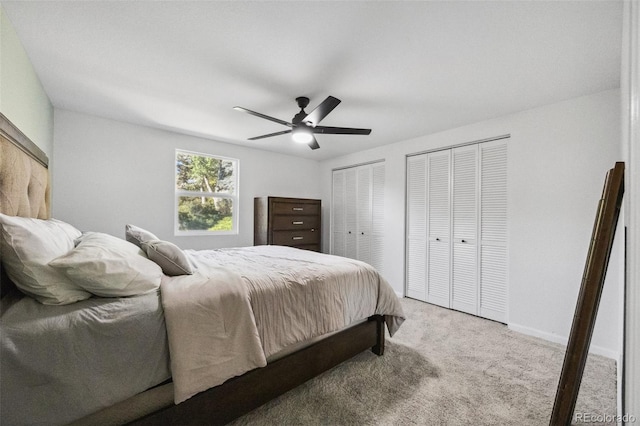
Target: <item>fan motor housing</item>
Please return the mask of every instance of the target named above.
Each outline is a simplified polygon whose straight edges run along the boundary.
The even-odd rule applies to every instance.
[[[310,101],[308,97],[297,97],[296,99],[298,106],[302,109],[306,108],[308,105]]]

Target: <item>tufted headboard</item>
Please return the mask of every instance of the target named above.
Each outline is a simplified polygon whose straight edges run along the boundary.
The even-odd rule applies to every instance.
[[[46,219],[50,217],[50,188],[48,174],[48,158],[37,146],[0,112],[0,212],[8,215]]]
[[[48,158],[35,144],[0,112],[0,212],[8,215],[46,219],[50,218],[50,188],[48,172]],[[0,296],[4,296],[12,292],[14,286],[9,280],[1,266],[2,257],[0,252]]]

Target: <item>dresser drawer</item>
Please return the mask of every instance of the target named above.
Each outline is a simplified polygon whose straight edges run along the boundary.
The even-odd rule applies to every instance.
[[[320,225],[320,220],[319,216],[289,215],[277,215],[273,217],[272,228],[274,231],[283,230],[306,230],[313,229],[318,230]]]
[[[299,231],[273,231],[272,236],[272,244],[276,245],[295,246],[311,244],[315,244],[319,242],[320,234],[318,231],[304,230]]]
[[[315,203],[274,202],[272,205],[272,214],[276,215],[280,214],[303,215],[318,215],[320,212],[320,205]]]

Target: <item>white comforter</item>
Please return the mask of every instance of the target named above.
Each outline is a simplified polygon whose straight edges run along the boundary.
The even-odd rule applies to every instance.
[[[390,334],[393,335],[405,319],[399,300],[387,282],[370,266],[360,261],[280,246],[259,246],[244,248],[187,252],[198,269],[194,276],[168,277],[162,280],[161,289],[168,334],[176,404],[198,393],[252,369],[266,365],[266,358],[291,345],[338,330],[375,314],[385,315]]]

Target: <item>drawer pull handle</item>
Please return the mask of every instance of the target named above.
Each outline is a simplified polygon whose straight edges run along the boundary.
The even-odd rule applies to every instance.
[[[302,211],[305,209],[301,207],[293,207],[292,210],[295,211]]]
[[[305,223],[302,221],[293,221],[292,224],[295,225],[302,225]]]
[[[291,238],[294,240],[301,240],[305,237],[299,236],[295,236]]]

